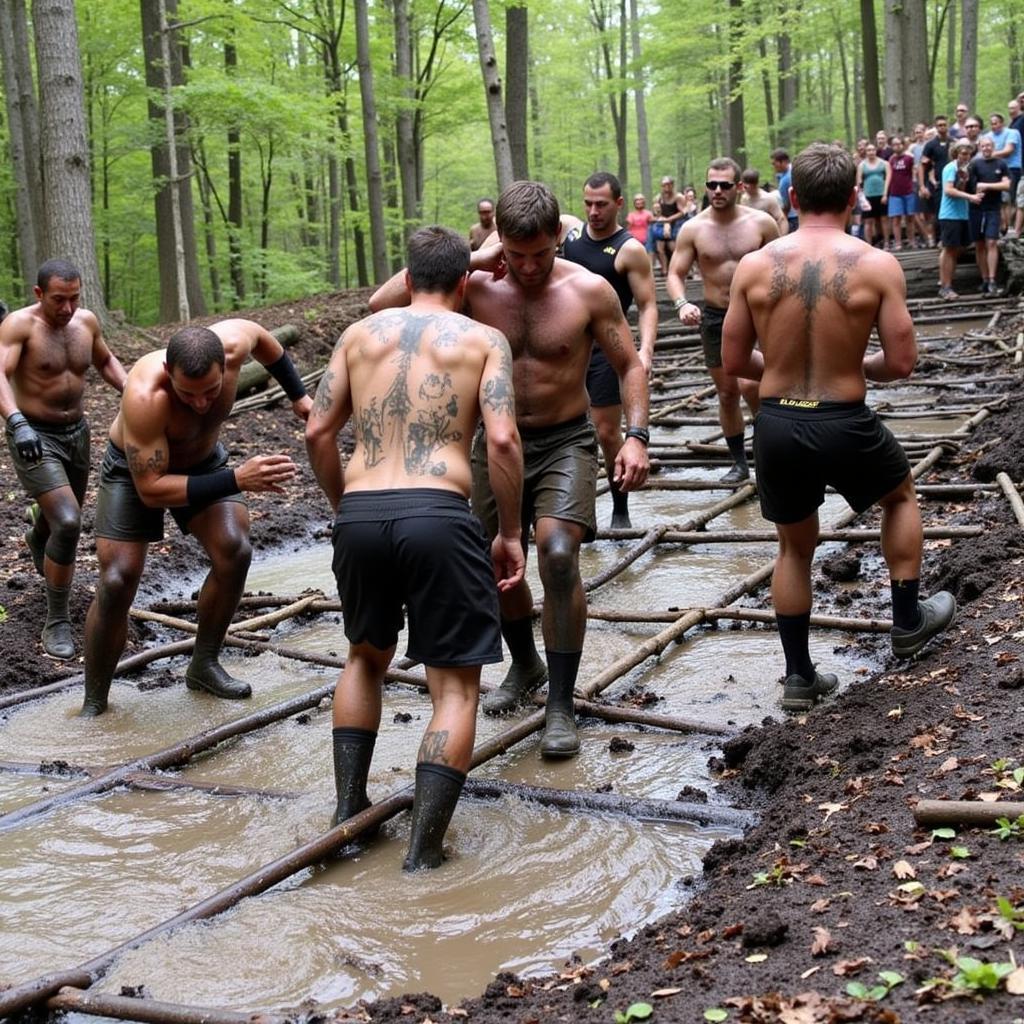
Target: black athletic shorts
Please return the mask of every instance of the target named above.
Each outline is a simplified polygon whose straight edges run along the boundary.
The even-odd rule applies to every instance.
[[[110,440],[101,465],[94,525],[94,536],[115,540],[152,542],[161,540],[164,535],[164,509],[147,507],[139,495],[132,478],[124,451]],[[223,501],[245,503],[240,491],[213,502],[199,506],[185,506],[168,509],[184,535],[189,535],[188,523],[191,519],[210,505]],[[211,454],[199,463],[182,472],[189,476],[213,473],[227,464],[227,450],[219,442]]]
[[[587,372],[586,385],[592,407],[606,407],[622,405],[618,375],[609,362],[603,350],[598,345],[594,344]]]
[[[722,330],[727,310],[704,303],[702,310],[702,317],[700,323],[700,332],[706,368],[722,368]]]
[[[939,220],[939,246],[946,248],[961,248],[970,246],[972,242],[968,218],[961,220]]]
[[[474,666],[502,661],[497,588],[488,543],[481,524],[470,511],[467,499],[454,492],[431,488],[345,492],[333,528],[333,569],[343,607],[345,635],[353,643],[368,643],[383,651],[394,645],[404,624],[403,605],[408,609],[409,629],[407,656],[432,667]]]
[[[84,494],[90,468],[90,427],[85,417],[72,424],[54,424],[25,418],[39,436],[42,448],[42,458],[35,462],[28,462],[19,456],[13,440],[14,432],[9,423],[5,429],[7,443],[15,472],[28,495],[33,498],[63,486],[70,486],[80,500]]]
[[[596,534],[597,443],[595,429],[586,413],[573,419],[550,427],[534,429],[520,428],[524,457],[524,481],[521,519],[524,545],[531,525],[541,518],[550,517],[580,524],[586,528],[585,541],[592,541]],[[483,524],[488,536],[493,538],[498,532],[497,508],[489,482],[486,441],[483,430],[478,429],[472,448],[472,508]]]
[[[754,449],[759,497],[763,518],[776,523],[793,524],[808,518],[823,503],[826,485],[832,485],[858,513],[864,511],[903,482],[911,470],[907,457],[891,432],[863,402],[833,402],[770,398],[763,399],[755,421]]]

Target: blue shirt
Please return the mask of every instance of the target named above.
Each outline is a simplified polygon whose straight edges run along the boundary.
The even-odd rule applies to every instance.
[[[1011,154],[1004,158],[1009,169],[1022,169],[1022,155],[1021,151],[1022,143],[1021,134],[1014,128],[1005,128],[1000,134],[993,131],[987,133],[991,136],[996,151],[1002,150],[1012,143],[1015,147]]]
[[[787,216],[795,218],[796,215],[791,210],[789,202],[789,190],[791,186],[791,169],[787,169],[782,175],[779,181],[778,186],[780,203]]]
[[[938,220],[965,221],[969,219],[969,204],[967,200],[947,195],[944,188],[947,183],[953,183],[956,188],[966,192],[969,172],[969,164],[960,170],[957,160],[953,159],[944,167],[942,174],[942,188],[941,201],[938,216]]]

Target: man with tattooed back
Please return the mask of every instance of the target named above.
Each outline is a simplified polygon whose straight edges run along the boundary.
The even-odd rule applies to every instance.
[[[807,148],[794,160],[790,198],[800,215],[800,230],[742,258],[734,275],[724,329],[723,354],[726,372],[760,380],[760,408],[755,425],[755,457],[762,514],[776,525],[780,544],[772,582],[772,597],[786,660],[783,709],[804,712],[839,685],[835,675],[817,672],[808,652],[812,560],[818,539],[818,509],[830,484],[860,513],[877,502],[882,508],[882,550],[889,569],[893,607],[892,650],[897,657],[911,657],[954,619],[956,601],[946,591],[918,601],[923,531],[909,464],[899,444],[864,402],[867,380],[888,381],[909,377],[918,356],[914,328],[906,307],[904,277],[896,259],[844,233],[856,200],[854,160],[842,147],[818,143]],[[870,333],[877,326],[881,350],[867,355]]]
[[[312,468],[335,514],[333,567],[342,601],[349,651],[335,691],[333,707],[333,753],[337,801],[334,825],[369,807],[366,785],[381,715],[381,687],[403,624],[403,605],[409,612],[408,656],[424,664],[434,712],[419,749],[407,870],[437,867],[443,861],[442,842],[472,759],[481,665],[502,660],[497,594],[520,583],[524,569],[519,512],[522,490],[522,453],[516,424],[511,352],[504,334],[461,315],[470,258],[469,245],[459,234],[443,227],[426,227],[411,236],[406,281],[412,303],[405,308],[378,312],[345,330],[320,382],[305,434]],[[490,545],[469,507],[471,438],[481,418],[486,431],[486,458],[496,502],[499,531]],[[343,470],[336,435],[351,418],[357,444]]]
[[[227,699],[244,699],[252,695],[250,685],[229,675],[218,661],[223,639],[241,598],[250,562],[249,517],[241,492],[284,492],[283,485],[296,474],[292,459],[282,454],[254,456],[233,470],[227,467],[227,452],[218,437],[234,403],[241,366],[250,355],[268,369],[291,400],[294,413],[304,421],[312,403],[290,359],[274,336],[254,321],[230,318],[207,327],[187,326],[172,335],[166,350],[147,353],[135,363],[126,380],[120,409],[111,427],[100,474],[94,529],[100,580],[86,619],[85,656],[85,700],[81,715],[92,718],[106,711],[111,680],[126,640],[129,611],[141,578],[149,543],[163,539],[164,513],[168,509],[183,533],[194,535],[210,558],[211,566],[198,599],[196,641],[185,677],[187,687]]]

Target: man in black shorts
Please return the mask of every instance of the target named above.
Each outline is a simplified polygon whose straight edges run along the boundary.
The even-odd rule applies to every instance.
[[[75,655],[68,604],[81,526],[81,511],[90,469],[90,427],[83,413],[85,375],[92,365],[115,390],[122,391],[127,373],[105,343],[97,316],[80,306],[81,280],[79,270],[64,260],[51,260],[40,266],[34,291],[37,302],[7,316],[0,327],[0,414],[6,419],[6,439],[15,474],[33,501],[28,514],[32,524],[24,536],[37,571],[46,581],[47,614],[42,632],[43,651],[52,657],[64,660]]]
[[[918,598],[923,533],[910,467],[896,440],[864,403],[866,379],[885,381],[909,377],[918,356],[914,328],[906,307],[904,278],[896,258],[844,233],[847,218],[857,199],[853,158],[839,145],[813,144],[793,161],[793,199],[800,213],[801,230],[741,259],[735,274],[723,340],[723,357],[727,371],[760,380],[761,405],[755,432],[755,455],[762,514],[776,524],[780,546],[772,581],[772,597],[787,665],[782,708],[802,712],[838,687],[836,675],[817,672],[809,656],[808,639],[811,604],[811,563],[818,540],[818,511],[828,484],[834,486],[859,513],[877,502],[882,506],[882,550],[890,571],[893,606],[892,650],[899,657],[910,657],[950,624],[956,611],[953,596],[943,591],[922,602]],[[882,351],[865,356],[872,329],[877,326]]]
[[[305,434],[312,468],[335,514],[333,567],[342,601],[349,651],[333,697],[333,745],[337,801],[333,822],[341,823],[370,805],[366,785],[381,715],[381,687],[403,625],[403,604],[409,612],[408,656],[424,663],[434,712],[420,746],[406,871],[441,865],[442,841],[471,763],[481,665],[502,660],[498,594],[519,584],[525,570],[518,510],[522,491],[522,454],[515,418],[511,353],[504,334],[461,315],[470,256],[468,243],[448,228],[430,227],[417,231],[409,241],[407,285],[412,300],[407,308],[381,311],[350,326],[340,338],[320,384]],[[486,459],[495,490],[499,528],[491,545],[469,507],[471,438],[480,419],[486,427]],[[356,445],[345,469],[341,463],[336,435],[352,419]]]
[[[100,578],[86,621],[84,718],[105,713],[112,676],[126,640],[129,611],[141,578],[149,543],[163,539],[164,510],[169,509],[182,531],[196,537],[211,560],[211,568],[201,588],[197,611],[197,637],[185,678],[188,687],[230,700],[250,697],[250,685],[229,675],[219,663],[220,649],[244,588],[251,557],[248,511],[240,492],[284,492],[283,485],[294,476],[297,467],[286,455],[253,456],[234,470],[227,468],[227,453],[219,441],[220,430],[234,403],[240,369],[249,355],[265,366],[285,390],[299,419],[308,417],[311,401],[288,355],[273,335],[251,320],[231,319],[206,327],[185,327],[172,336],[165,351],[151,352],[139,359],[129,372],[120,409],[110,429],[108,445],[101,468],[94,529]]]
[[[634,300],[638,309],[639,356],[646,373],[650,374],[657,332],[658,316],[654,276],[645,248],[617,221],[623,205],[621,185],[615,176],[607,172],[596,172],[585,181],[583,198],[587,216],[586,225],[576,221],[563,242],[563,257],[603,277],[615,290],[625,315]],[[622,407],[618,376],[599,346],[594,346],[587,374],[587,389],[590,397],[591,415],[602,451],[613,503],[611,528],[630,528],[627,493],[621,490],[614,479],[615,459],[622,446]]]

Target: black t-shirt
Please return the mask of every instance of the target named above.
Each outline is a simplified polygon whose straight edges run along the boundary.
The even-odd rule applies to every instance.
[[[618,273],[614,265],[618,251],[632,236],[627,228],[621,228],[611,236],[600,240],[593,240],[584,226],[580,231],[572,230],[563,242],[563,252],[564,258],[580,265],[604,278],[610,283],[615,290],[624,314],[628,310],[633,300],[633,296],[627,275]]]
[[[1024,139],[1024,113],[1022,113],[1011,121],[1010,127],[1019,131]]]
[[[939,183],[935,188],[941,188],[941,179],[942,171],[950,159],[949,151],[952,140],[948,138],[944,141],[936,136],[927,142],[922,151],[922,162],[926,161],[930,162],[924,171],[926,185],[934,192],[929,180],[930,174],[934,174],[935,181]]]
[[[969,180],[967,192],[977,193],[977,183],[996,183],[1009,176],[1008,168],[1005,161],[1001,158],[993,157],[987,160],[979,155],[972,159],[969,166]],[[996,191],[985,191],[981,202],[977,208],[988,210],[1000,208],[1003,193]]]

